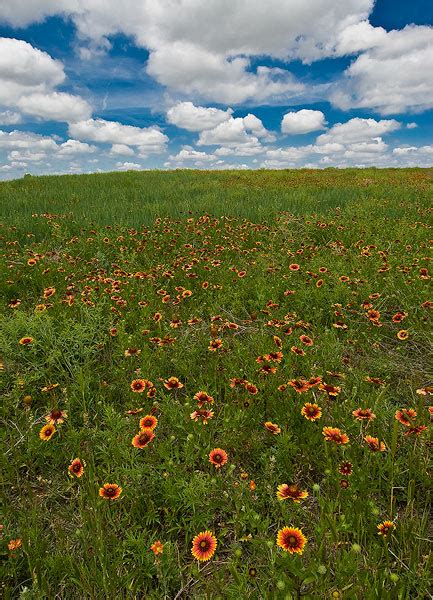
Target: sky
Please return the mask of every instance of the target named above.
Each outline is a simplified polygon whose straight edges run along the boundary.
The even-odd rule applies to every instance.
[[[0,0],[0,179],[18,178],[24,175],[183,168],[222,169],[433,166],[433,0],[189,0]]]

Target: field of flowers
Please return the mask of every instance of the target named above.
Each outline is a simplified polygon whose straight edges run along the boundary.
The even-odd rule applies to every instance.
[[[1,415],[3,444],[2,595],[8,599],[295,599],[301,598],[388,599],[429,598],[429,526],[432,395],[431,280],[429,273],[433,171],[329,171],[133,173],[24,179],[0,184],[1,295],[0,338]]]

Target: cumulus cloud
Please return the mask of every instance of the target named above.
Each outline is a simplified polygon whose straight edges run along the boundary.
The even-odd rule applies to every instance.
[[[112,155],[116,155],[133,156],[135,153],[133,149],[127,145],[123,144],[113,144],[111,148],[110,153]]]
[[[283,117],[281,127],[282,132],[288,134],[303,134],[327,128],[326,125],[325,115],[320,111],[314,110],[303,109],[298,111],[286,113]]]
[[[62,63],[24,41],[10,38],[0,38],[0,105],[10,108],[17,108],[22,112],[42,119],[66,121],[88,118],[91,113],[90,105],[83,99],[68,93],[58,92],[54,89],[65,81],[65,75]]]
[[[116,169],[126,171],[131,170],[139,170],[143,168],[140,164],[131,162],[119,162],[117,163],[116,164]]]
[[[73,139],[69,139],[60,145],[58,152],[58,156],[63,156],[68,157],[77,155],[94,153],[97,149],[96,146],[81,142]]]
[[[272,141],[276,138],[264,128],[263,123],[255,115],[249,114],[245,117],[235,118],[232,117],[228,120],[220,124],[213,129],[201,132],[197,144],[198,146],[209,145],[238,146],[245,144],[258,144],[258,138],[268,141]]]
[[[0,125],[13,125],[18,124],[22,121],[22,117],[19,113],[7,110],[8,111],[0,111]]]
[[[393,119],[378,121],[372,118],[365,119],[356,117],[344,123],[338,123],[333,126],[325,133],[320,135],[315,142],[319,145],[333,143],[337,143],[345,145],[368,141],[372,139],[397,130],[401,126],[399,122]]]
[[[386,32],[380,28],[368,27],[369,34],[363,49],[368,48],[346,70],[343,78],[335,87],[330,97],[333,104],[345,110],[352,108],[371,108],[383,115],[403,113],[407,110],[419,112],[433,107],[433,78],[426,75],[433,72],[433,27],[409,25],[403,29]],[[349,36],[342,49],[348,50],[352,42]]]
[[[68,133],[77,139],[102,143],[119,144],[138,147],[142,153],[162,153],[165,149],[165,145],[168,141],[168,137],[155,127],[142,128],[123,124],[113,121],[108,121],[101,119],[90,119],[70,124]]]
[[[239,103],[251,98],[262,100],[275,96],[291,97],[303,91],[304,87],[286,70],[261,66],[254,72],[250,71],[251,57],[266,55],[283,60],[299,59],[307,63],[333,54],[341,34],[349,26],[366,20],[373,6],[373,0],[311,0],[307,2],[300,0],[269,0],[265,3],[260,0],[233,0],[229,3],[218,0],[179,0],[174,11],[172,0],[143,0],[139,3],[135,0],[104,0],[40,0],[36,3],[25,0],[17,0],[13,3],[3,3],[0,7],[0,18],[16,26],[25,25],[53,14],[61,14],[72,18],[81,40],[90,40],[90,48],[105,47],[107,37],[120,32],[132,37],[138,45],[147,48],[150,52],[147,68],[149,74],[162,84],[180,92],[191,93],[210,100],[229,103]]]
[[[179,102],[167,111],[167,121],[181,128],[194,132],[200,132],[208,129],[212,129],[218,125],[230,119],[233,110],[229,107],[226,111],[215,108],[208,108],[200,106],[196,106],[191,102]]]

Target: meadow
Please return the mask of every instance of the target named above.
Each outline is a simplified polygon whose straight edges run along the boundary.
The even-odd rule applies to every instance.
[[[26,178],[0,183],[0,294],[0,351],[2,458],[1,583],[5,599],[310,599],[429,599],[430,551],[432,365],[430,249],[432,217],[433,169],[320,171],[137,172]]]

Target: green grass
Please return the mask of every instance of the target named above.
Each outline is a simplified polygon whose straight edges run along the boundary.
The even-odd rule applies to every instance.
[[[293,599],[297,598],[406,599],[429,597],[429,396],[420,392],[432,383],[431,284],[428,274],[433,178],[431,169],[330,171],[158,172],[27,178],[0,184],[1,295],[0,335],[3,459],[2,595],[6,598]],[[288,554],[276,545],[277,531],[286,525],[300,528],[307,540],[303,554]],[[198,563],[191,554],[192,538],[205,529],[213,532],[219,544],[210,562]],[[139,418],[152,412],[158,420],[154,439],[142,450],[130,444],[139,429]],[[199,389],[214,397],[213,416],[206,425],[191,419]],[[299,395],[287,381],[314,376],[339,389],[335,397],[316,385]],[[48,442],[38,436],[53,408],[67,411],[67,417]],[[309,495],[299,503],[277,500],[277,486],[293,482]],[[324,426],[338,427],[350,437],[346,446],[324,441]],[[120,484],[123,494],[114,502],[99,497],[99,488],[107,482]],[[151,380],[156,390],[153,397],[131,391],[134,379]],[[209,451],[218,447],[228,452],[228,462],[218,470],[209,461]],[[322,418],[312,423],[300,414],[305,402],[319,404]],[[415,409],[414,431],[394,419],[398,409]],[[77,456],[86,464],[81,478],[68,477],[68,465]],[[373,452],[364,441],[367,434],[385,442],[385,452]],[[357,421],[351,412],[361,407],[373,410],[374,421]],[[397,526],[385,539],[378,535],[377,525],[389,519]],[[255,360],[278,350],[278,337],[282,344],[280,362]],[[250,381],[258,388],[254,395],[243,385],[230,386],[232,378]],[[163,382],[175,375],[184,387],[170,392]],[[337,472],[342,461],[351,461],[354,473],[346,477]],[[158,539],[165,545],[162,555],[155,557],[149,547]],[[222,339],[222,347],[213,353],[208,347],[212,339]],[[275,436],[263,426],[268,420],[280,427]],[[311,347],[299,340],[303,334],[314,340]],[[18,343],[26,335],[34,340],[27,347]],[[7,545],[18,538],[22,546],[11,550]],[[406,341],[396,337],[400,329],[409,332]],[[124,356],[128,347],[140,350],[135,356]],[[276,373],[264,374],[263,364],[276,368]],[[132,416],[126,411],[141,407],[144,411]],[[403,312],[403,322],[392,318]]]

